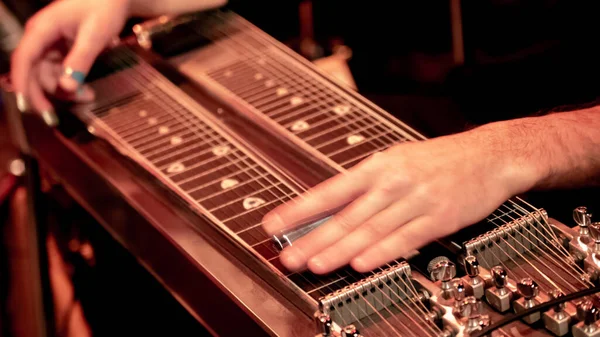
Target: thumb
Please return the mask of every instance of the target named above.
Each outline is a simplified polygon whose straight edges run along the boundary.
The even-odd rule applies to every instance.
[[[63,74],[59,80],[59,84],[62,89],[68,93],[73,93],[81,87],[96,58],[108,44],[112,37],[112,31],[103,27],[98,19],[91,19],[82,23],[72,48],[64,60],[63,65],[64,69]]]

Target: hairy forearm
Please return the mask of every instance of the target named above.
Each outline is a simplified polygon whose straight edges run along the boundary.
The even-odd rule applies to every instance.
[[[493,123],[471,131],[479,137],[485,138],[490,148],[490,155],[496,156],[497,164],[505,168],[503,175],[511,186],[513,193],[521,193],[531,189],[543,189],[573,187],[595,185],[600,185],[600,105],[592,108],[566,112],[560,112],[538,117],[533,117]]]
[[[227,0],[130,0],[130,12],[132,16],[147,17],[152,17],[162,15],[175,15],[221,7],[227,3]]]

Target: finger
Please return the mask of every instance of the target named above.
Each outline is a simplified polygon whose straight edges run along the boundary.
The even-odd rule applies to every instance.
[[[393,204],[367,220],[354,231],[344,238],[308,260],[307,267],[313,272],[319,274],[324,274],[334,270],[347,264],[355,257],[368,248],[382,241],[391,233],[395,230],[421,215],[422,213],[421,203],[417,203],[415,199],[407,197]]]
[[[361,254],[351,260],[350,264],[357,272],[367,272],[396,259],[403,257],[412,251],[421,247],[437,238],[448,234],[444,226],[439,223],[435,223],[430,216],[422,216],[413,220],[396,230],[384,240],[362,252]]]
[[[63,62],[64,68],[64,72],[59,81],[61,88],[68,93],[75,93],[83,84],[85,79],[95,60],[101,52],[108,44],[113,34],[105,30],[102,23],[103,16],[92,16],[82,24],[78,32],[73,46]]]
[[[314,230],[307,235],[299,239],[281,252],[280,257],[282,264],[291,271],[296,271],[302,269],[306,266],[307,261],[315,255],[326,249],[340,240],[344,241],[349,234],[371,217],[387,207],[396,199],[378,189],[361,196],[319,227]]]
[[[11,61],[11,81],[16,93],[27,98],[28,82],[30,81],[33,64],[40,58],[45,49],[57,41],[60,37],[60,29],[58,25],[53,25],[51,20],[46,20],[38,17],[33,19],[28,23],[26,32],[24,35],[17,48],[13,53]]]
[[[58,119],[49,100],[46,97],[39,82],[36,78],[29,83],[29,91],[30,102],[35,110],[41,117],[48,126],[53,127],[58,126]]]
[[[57,99],[68,101],[72,101],[86,103],[95,100],[95,94],[92,88],[88,85],[84,85],[76,91],[71,93],[67,93],[62,90],[57,90],[58,80],[61,66],[59,64],[48,62],[42,62],[39,67],[40,68],[39,75],[39,81],[43,90]]]
[[[266,214],[263,220],[263,229],[270,235],[275,235],[279,234],[283,231],[305,223],[309,221],[316,221],[320,217],[325,217],[355,199],[366,191],[369,185],[369,177],[358,170],[352,172],[342,173],[316,186],[304,194],[285,204],[278,207]]]

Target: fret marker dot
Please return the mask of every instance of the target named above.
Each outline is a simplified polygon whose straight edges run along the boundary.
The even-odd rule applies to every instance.
[[[178,162],[177,162],[170,165],[167,170],[168,173],[177,173],[182,172],[185,168],[185,167],[182,163]]]
[[[365,138],[361,135],[352,135],[347,138],[347,142],[349,145],[353,145],[362,142]]]
[[[276,92],[277,95],[280,96],[286,95],[288,92],[289,91],[285,88],[278,88]]]
[[[151,125],[156,125],[158,121],[157,120],[156,118],[152,117],[148,119],[148,124]]]
[[[264,81],[266,82],[264,83],[267,88],[270,88],[274,86],[275,84],[273,80],[266,80],[268,81]]]
[[[221,156],[225,155],[230,152],[230,147],[226,145],[222,146],[218,146],[212,149],[212,153],[217,156]]]
[[[225,179],[221,181],[220,187],[224,190],[239,184],[239,181],[238,181],[234,179]]]
[[[294,106],[297,105],[301,104],[303,102],[303,98],[295,96],[290,99],[290,104]]]
[[[309,124],[307,122],[303,121],[297,121],[291,126],[291,130],[294,131],[301,131],[305,130],[309,128]]]
[[[140,110],[138,114],[139,114],[140,117],[146,117],[147,115],[147,111],[145,110]]]
[[[173,145],[177,145],[182,143],[183,141],[183,139],[181,137],[177,136],[171,138],[170,143]]]
[[[254,76],[255,81],[256,80],[260,80],[263,79],[264,76],[260,73],[256,73]]]
[[[230,70],[228,70],[224,72],[224,76],[227,77],[231,77],[233,74],[234,73]]]
[[[334,113],[335,113],[338,115],[344,115],[350,111],[350,106],[346,105],[340,105],[336,106],[332,109]]]
[[[167,132],[169,132],[169,128],[165,126],[161,126],[160,128],[159,126],[158,133],[162,135],[169,133]]]
[[[245,210],[249,210],[257,207],[265,203],[265,202],[263,199],[255,197],[250,197],[243,200],[243,206]]]

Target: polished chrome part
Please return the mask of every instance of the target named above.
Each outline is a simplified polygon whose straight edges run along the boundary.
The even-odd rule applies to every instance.
[[[571,317],[567,311],[566,313],[566,303],[563,302],[557,305],[552,309],[546,312],[544,312],[543,317],[544,326],[550,331],[554,334],[558,336],[563,336],[569,333],[569,329],[571,320]],[[564,294],[559,289],[555,289],[549,293],[550,299],[557,299],[564,296]]]
[[[589,234],[590,235],[594,242],[593,252],[596,253],[600,253],[600,222],[593,222],[588,226]]]
[[[331,337],[333,332],[333,323],[330,316],[322,312],[318,311],[315,314],[315,320],[316,324],[317,334],[316,336],[321,337]]]
[[[588,211],[586,207],[581,206],[574,209],[573,214],[573,218],[575,222],[579,227],[579,233],[580,241],[586,244],[590,242],[589,230],[589,226],[591,223],[591,215]]]
[[[485,292],[485,284],[484,280],[480,277],[479,264],[477,257],[473,255],[468,255],[470,256],[466,256],[464,260],[465,270],[468,276],[464,278],[467,282],[466,286],[469,294],[479,299],[483,297]]]
[[[435,282],[442,282],[440,287],[442,292],[442,298],[447,299],[451,299],[454,291],[451,283],[452,279],[456,276],[456,268],[455,264],[445,257],[438,257],[431,260],[427,268],[431,278]]]
[[[298,226],[281,234],[272,236],[272,242],[274,246],[278,251],[282,251],[285,247],[290,246],[297,240],[302,237],[309,233],[320,226],[331,218],[330,216],[324,218],[317,221],[312,222],[307,225]]]
[[[598,319],[598,309],[591,300],[586,300],[577,305],[577,318],[581,321],[572,327],[572,333],[574,337],[596,337],[600,336],[600,330],[597,323]]]
[[[528,277],[521,280],[517,285],[518,292],[521,297],[514,302],[514,309],[516,313],[519,313],[535,306],[540,303],[536,298],[539,294],[539,286],[535,281]],[[532,324],[540,320],[541,316],[540,312],[536,312],[522,318],[526,323]]]
[[[170,16],[164,15],[154,19],[148,20],[133,26],[132,30],[136,37],[138,44],[143,48],[148,50],[152,48],[152,38],[157,34],[166,32],[173,29],[175,26],[189,22],[195,19],[193,15],[188,15]]]
[[[490,319],[488,315],[482,315],[482,305],[480,300],[472,296],[468,296],[470,297],[465,298],[460,305],[461,310],[460,315],[462,319],[466,326],[464,331],[467,334],[480,330],[490,324]]]
[[[547,230],[552,230],[547,222],[548,217],[544,210],[541,209],[523,216],[496,228],[465,243],[465,250],[468,256],[472,255],[478,257],[478,261],[480,265],[488,269],[494,266],[511,260],[523,254],[548,243],[549,237],[543,234]]]
[[[461,314],[463,310],[462,305],[465,298],[465,286],[463,281],[459,279],[453,281],[454,299],[454,308],[453,312],[456,317],[457,315],[457,318],[461,318]]]
[[[485,292],[486,298],[489,304],[493,307],[500,312],[504,312],[510,309],[511,305],[511,300],[513,296],[513,292],[507,287],[508,279],[506,271],[503,267],[499,266],[495,266],[490,270],[492,281],[495,286],[488,288]]]
[[[357,328],[352,324],[345,326],[342,331],[342,337],[361,337],[361,336]]]
[[[410,266],[405,262],[403,262],[336,291],[320,298],[319,303],[322,312],[329,315],[334,322],[354,322],[375,313],[375,310],[380,311],[399,302],[412,299],[420,302],[422,298],[415,299],[412,290],[407,288],[412,286]]]

